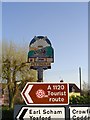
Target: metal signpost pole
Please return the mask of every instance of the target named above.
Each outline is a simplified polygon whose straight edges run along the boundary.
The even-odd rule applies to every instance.
[[[80,96],[82,92],[81,85],[81,67],[79,67],[79,73],[80,85]]]
[[[37,70],[38,74],[38,78],[37,82],[43,82],[43,67],[39,67]]]

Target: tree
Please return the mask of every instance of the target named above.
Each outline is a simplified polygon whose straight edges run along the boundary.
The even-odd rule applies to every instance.
[[[86,95],[90,95],[90,84],[84,81],[83,82],[83,87],[82,94],[86,96]]]
[[[32,81],[31,82],[36,80],[36,75],[35,71],[31,71],[30,68],[30,67],[29,63],[26,62],[27,54],[27,49],[24,47],[17,46],[16,44],[12,43],[13,42],[8,43],[5,41],[4,43],[3,41],[2,48],[2,81],[6,81],[6,85],[8,89],[9,93],[9,108],[13,108],[14,106],[15,99],[15,95],[16,95],[18,91],[18,87],[17,83],[20,82],[21,85],[20,86],[21,88],[22,83],[24,83],[26,79],[27,80],[28,78],[28,81]]]

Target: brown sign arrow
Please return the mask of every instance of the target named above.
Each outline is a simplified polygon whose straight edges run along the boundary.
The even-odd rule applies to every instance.
[[[28,105],[33,104],[59,104],[63,105],[64,104],[68,104],[68,84],[66,83],[34,83],[28,82],[24,88],[21,94],[23,98],[24,99],[26,104]]]

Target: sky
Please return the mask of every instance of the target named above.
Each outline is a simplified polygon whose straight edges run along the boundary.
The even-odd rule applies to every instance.
[[[82,82],[84,81],[88,82],[88,3],[86,2],[55,2],[57,3],[49,2],[41,2],[19,2],[13,3],[5,2],[7,3],[2,3],[2,38],[7,40],[8,41],[13,41],[17,43],[18,45],[23,44],[21,45],[25,44],[28,50],[28,47],[30,42],[34,36],[47,36],[51,42],[54,49],[54,62],[51,66],[51,69],[44,71],[44,82],[58,82],[62,79],[66,82],[75,82],[79,87],[79,67],[81,67],[82,71]]]

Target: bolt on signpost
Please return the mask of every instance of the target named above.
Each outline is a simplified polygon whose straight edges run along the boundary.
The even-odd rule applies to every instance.
[[[37,82],[43,82],[43,70],[50,69],[51,69],[51,63],[55,62],[54,61],[54,51],[51,44],[50,40],[45,36],[46,37],[42,36],[35,36],[31,41],[29,47],[28,57],[28,61],[30,64],[30,69],[32,69],[37,70],[38,74],[38,78]]]

